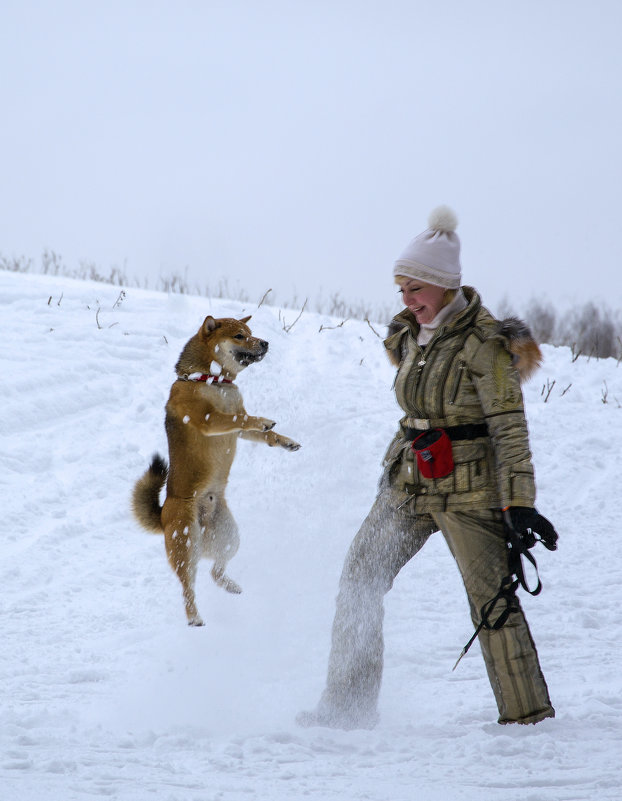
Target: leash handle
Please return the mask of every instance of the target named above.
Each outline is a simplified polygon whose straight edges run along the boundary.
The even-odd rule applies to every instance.
[[[504,514],[504,525],[506,530],[506,534],[508,551],[508,562],[510,575],[516,575],[521,587],[528,593],[533,596],[538,595],[542,589],[542,584],[540,579],[536,560],[529,548],[531,547],[521,536],[512,525],[509,515],[506,511]],[[526,579],[522,559],[524,556],[531,565],[535,571],[536,579],[536,585],[534,589],[531,589]],[[534,536],[532,546],[538,541]]]

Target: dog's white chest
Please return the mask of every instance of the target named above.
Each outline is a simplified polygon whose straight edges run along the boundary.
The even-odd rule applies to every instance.
[[[241,395],[237,386],[230,384],[211,384],[202,387],[202,392],[216,411],[232,414],[242,410],[243,407]]]

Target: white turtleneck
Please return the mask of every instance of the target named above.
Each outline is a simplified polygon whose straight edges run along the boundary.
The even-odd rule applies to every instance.
[[[461,288],[460,287],[450,302],[440,310],[433,320],[428,323],[421,324],[417,339],[418,344],[422,346],[427,345],[434,335],[437,328],[450,319],[454,317],[468,306],[467,301]]]

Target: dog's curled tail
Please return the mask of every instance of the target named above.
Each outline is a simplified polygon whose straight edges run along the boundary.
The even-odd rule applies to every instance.
[[[147,530],[156,533],[163,533],[163,528],[161,522],[162,507],[159,500],[159,494],[168,476],[168,466],[166,462],[157,452],[153,457],[150,466],[140,479],[135,484],[132,496],[132,511],[139,524]]]

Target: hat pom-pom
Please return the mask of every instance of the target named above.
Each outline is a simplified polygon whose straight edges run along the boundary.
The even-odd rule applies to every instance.
[[[457,216],[452,209],[445,205],[442,205],[432,210],[429,216],[428,223],[429,228],[435,231],[444,232],[453,232],[457,228],[458,222]]]

